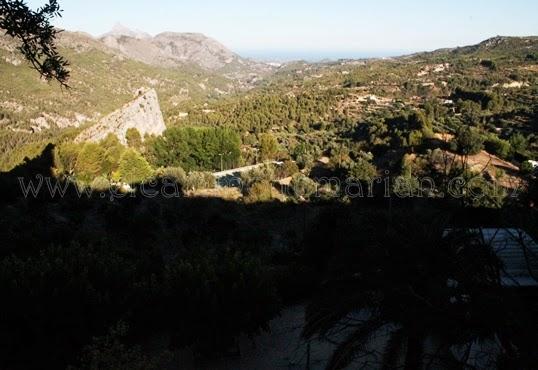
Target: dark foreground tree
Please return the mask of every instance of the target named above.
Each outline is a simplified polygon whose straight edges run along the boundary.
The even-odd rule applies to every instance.
[[[50,0],[42,7],[35,11],[29,8],[24,0],[0,0],[0,27],[8,35],[16,39],[19,43],[18,49],[24,56],[41,75],[48,80],[56,80],[63,86],[67,86],[67,82],[69,78],[68,63],[58,52],[55,42],[57,36],[60,31],[54,28],[49,22],[52,18],[61,16],[61,11],[57,0]]]
[[[398,369],[427,369],[478,368],[525,369],[535,368],[536,354],[531,344],[536,342],[536,303],[500,285],[501,263],[480,237],[462,231],[442,238],[444,227],[404,220],[399,216],[386,231],[370,233],[362,241],[334,256],[329,267],[329,275],[318,296],[308,308],[303,335],[305,339],[321,338],[335,344],[336,348],[327,365],[327,369],[361,368]]]

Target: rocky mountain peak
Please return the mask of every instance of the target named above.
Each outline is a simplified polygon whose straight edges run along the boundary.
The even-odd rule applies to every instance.
[[[157,94],[154,89],[139,89],[134,100],[128,103],[116,111],[105,117],[95,125],[85,130],[76,138],[76,142],[83,142],[87,141],[94,142],[98,142],[104,139],[111,133],[117,136],[122,144],[127,144],[126,135],[128,129],[135,128],[139,131],[143,138],[146,134],[160,136],[166,129]]]
[[[120,37],[122,36],[135,38],[136,39],[148,39],[152,37],[152,36],[147,33],[137,30],[132,30],[125,26],[120,23],[117,23],[112,29],[112,30],[102,36],[103,37],[113,36]]]
[[[228,49],[219,42],[200,33],[186,33],[164,32],[152,37],[147,34],[130,30],[120,25],[110,32],[102,36],[100,40],[110,48],[117,50],[128,57],[151,65],[171,67],[181,66],[185,64],[193,64],[210,71],[216,71],[231,66],[242,67],[250,63]]]

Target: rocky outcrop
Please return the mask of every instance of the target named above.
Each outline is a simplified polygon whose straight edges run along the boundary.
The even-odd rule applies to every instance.
[[[128,129],[135,128],[139,131],[142,137],[146,135],[153,135],[160,136],[164,132],[166,128],[160,107],[156,90],[152,89],[150,90],[140,90],[136,99],[126,105],[120,109],[103,118],[100,122],[82,132],[76,139],[77,142],[86,142],[84,141],[98,142],[104,139],[111,133],[117,136],[121,143],[126,144],[126,133]]]

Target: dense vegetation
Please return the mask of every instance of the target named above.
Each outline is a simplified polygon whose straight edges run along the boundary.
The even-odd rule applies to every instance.
[[[196,359],[233,354],[240,334],[254,335],[268,327],[283,305],[311,301],[303,337],[329,339],[343,317],[361,308],[372,314],[335,353],[329,365],[336,369],[351,363],[371,333],[383,325],[393,325],[384,363],[393,369],[402,357],[410,370],[419,367],[421,345],[431,338],[448,347],[499,338],[503,353],[497,360],[500,368],[531,368],[536,362],[536,297],[513,295],[498,285],[499,262],[487,248],[465,234],[455,240],[444,237],[444,230],[480,226],[524,228],[536,237],[537,178],[531,160],[537,158],[538,69],[535,38],[521,45],[519,40],[500,38],[492,44],[388,60],[287,65],[256,89],[215,99],[214,93],[205,93],[188,71],[156,68],[116,58],[90,44],[62,50],[73,64],[72,81],[75,90],[60,103],[60,92],[10,63],[1,63],[2,72],[12,76],[2,88],[0,144],[3,169],[12,171],[0,175],[0,291],[6,299],[0,321],[0,367],[10,369],[57,368],[166,368],[177,351],[190,347]],[[87,124],[127,101],[134,86],[156,83],[169,129],[160,137],[142,137],[137,130],[128,130],[126,146],[113,135],[98,143],[74,143],[79,127],[26,131],[39,113],[75,118],[75,112],[91,117]],[[212,172],[255,164],[261,165],[241,174],[236,201],[218,199],[221,191]],[[23,196],[20,186],[39,181],[39,173],[63,191],[62,197],[48,195],[48,182],[39,194]],[[456,304],[450,303],[455,293],[446,286],[450,279],[460,281]],[[184,87],[200,94],[187,101],[178,92]],[[443,360],[455,360],[446,348],[441,348]],[[424,188],[424,178],[436,182],[437,188]],[[451,188],[455,177],[467,185]]]

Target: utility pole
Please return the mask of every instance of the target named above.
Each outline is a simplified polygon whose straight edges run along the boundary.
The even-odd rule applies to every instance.
[[[233,153],[231,151],[226,153],[221,153],[219,154],[220,158],[220,162],[221,172],[224,171],[224,167],[223,158],[224,155],[229,156]]]

